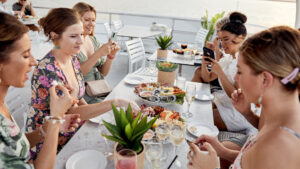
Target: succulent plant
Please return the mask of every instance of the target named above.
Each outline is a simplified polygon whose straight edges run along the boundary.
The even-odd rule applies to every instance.
[[[101,134],[105,137],[110,140],[117,142],[124,148],[130,149],[136,151],[138,154],[143,148],[141,142],[142,139],[145,133],[152,127],[156,120],[159,116],[154,117],[153,119],[148,122],[147,116],[141,119],[140,118],[142,114],[139,112],[137,116],[135,117],[134,118],[131,107],[129,103],[126,113],[122,108],[120,108],[120,112],[113,104],[112,107],[116,125],[106,122],[104,119],[103,122],[104,126],[106,127],[111,134],[112,135]]]
[[[156,64],[156,68],[157,66],[158,70],[165,72],[172,72],[176,70],[178,68],[178,64],[170,62],[161,61],[157,61]]]
[[[160,36],[162,35],[159,36],[155,38],[157,43],[159,46],[161,50],[165,50],[169,48],[173,43],[172,40],[173,36]]]

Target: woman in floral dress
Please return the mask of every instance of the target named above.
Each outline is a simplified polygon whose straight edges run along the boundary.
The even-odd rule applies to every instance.
[[[45,124],[38,129],[26,134],[22,133],[7,108],[4,102],[8,89],[11,86],[20,88],[25,86],[25,83],[32,66],[36,66],[37,62],[30,53],[30,39],[27,33],[28,32],[28,28],[11,15],[0,13],[0,65],[0,168],[11,169],[22,169],[37,168],[50,169],[54,167],[57,148],[58,136],[59,129],[61,131],[69,131],[66,129],[77,125],[74,121],[79,115],[68,115],[64,116],[65,122],[61,124],[52,118],[61,119],[73,103],[73,98],[69,95],[68,91],[65,87],[58,85],[49,89],[50,97],[50,107],[51,122],[45,122]],[[40,140],[44,140],[44,146],[34,163],[28,163],[30,146],[35,145]],[[56,88],[63,92],[64,96],[58,96],[55,91]]]
[[[73,113],[80,114],[80,118],[84,120],[80,123],[80,127],[84,122],[84,121],[97,116],[106,112],[112,109],[111,105],[113,104],[118,107],[127,107],[129,103],[130,103],[134,111],[138,111],[139,107],[136,103],[121,99],[115,99],[107,100],[101,103],[89,104],[86,103],[83,97],[85,89],[83,76],[80,69],[80,63],[77,56],[81,49],[83,34],[83,27],[79,15],[71,9],[65,8],[56,8],[51,10],[50,10],[46,17],[42,18],[39,23],[43,29],[46,36],[54,43],[54,47],[44,58],[40,60],[38,65],[33,72],[32,83],[32,104],[33,108],[27,120],[27,131],[31,131],[34,130],[43,124],[45,116],[49,115],[49,93],[47,92],[52,82],[55,81],[62,84],[68,88],[72,96],[76,101],[71,109],[69,109],[68,113]],[[58,151],[60,150],[75,133],[75,132],[68,132],[60,133]],[[41,150],[42,142],[41,141],[37,146],[31,149],[33,159],[37,153]]]

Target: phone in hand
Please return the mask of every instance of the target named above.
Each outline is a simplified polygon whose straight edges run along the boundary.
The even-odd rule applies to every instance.
[[[118,32],[112,32],[110,38],[111,41],[116,41],[117,33]]]
[[[215,59],[214,51],[206,47],[203,47],[203,55],[209,57],[213,59]],[[205,57],[205,61],[211,62],[211,60],[210,60],[206,58]]]

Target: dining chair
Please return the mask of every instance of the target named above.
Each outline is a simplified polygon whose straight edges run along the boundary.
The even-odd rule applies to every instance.
[[[125,43],[127,50],[129,58],[129,62],[128,73],[132,73],[142,69],[145,67],[145,59],[146,59],[144,46],[142,41],[141,38],[136,38],[138,39],[129,40],[131,41],[126,41]]]
[[[195,37],[194,43],[195,41],[195,43],[201,45],[198,47],[203,48],[201,47],[205,46],[205,40],[208,33],[208,30],[204,29],[205,28],[200,28],[197,33]]]

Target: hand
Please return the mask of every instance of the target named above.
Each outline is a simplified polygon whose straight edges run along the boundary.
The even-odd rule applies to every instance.
[[[213,41],[214,47],[214,49],[215,51],[220,50],[220,45],[221,41],[220,38],[216,37],[216,39],[215,37]]]
[[[206,47],[212,50],[216,49],[215,48],[215,47],[214,43],[210,42],[206,42]]]
[[[250,111],[251,109],[250,103],[245,97],[243,94],[241,89],[237,89],[239,90],[234,90],[234,91],[231,95],[231,101],[235,108],[237,110],[241,113],[243,114]]]
[[[206,142],[210,144],[211,144],[211,145],[215,150],[217,152],[218,156],[222,156],[222,152],[225,147],[220,143],[216,137],[212,136],[205,135],[201,135],[198,139],[197,137],[195,144],[199,145],[199,147],[201,150],[208,151],[204,148],[206,147],[203,147],[204,143],[206,143]]]
[[[33,2],[31,0],[30,4],[30,8],[34,7],[33,6]]]
[[[52,116],[59,117],[63,117],[63,116],[72,105],[74,100],[70,95],[68,89],[63,86],[59,84],[58,85],[50,87],[49,89],[50,97],[50,115]],[[63,94],[62,95],[58,95],[56,91],[56,89],[61,90]]]
[[[128,106],[129,103],[131,105],[132,111],[133,114],[140,111],[140,108],[135,102],[126,100],[124,99],[114,99],[113,102],[114,105],[118,107],[125,107],[126,110]]]
[[[190,169],[212,169],[217,168],[220,166],[218,158],[216,152],[212,146],[208,143],[204,143],[203,147],[205,147],[205,148],[208,152],[207,154],[200,151],[199,146],[198,148],[195,144],[191,143],[190,146],[190,151],[188,154],[189,164],[188,162],[187,168]],[[193,156],[192,154],[193,152]]]
[[[23,2],[23,7],[26,7],[28,2],[28,0],[24,1]]]
[[[219,76],[222,71],[223,73],[223,71],[219,63],[215,60],[211,58],[207,58],[210,60],[211,60],[211,66],[212,64],[211,71]]]
[[[109,54],[110,58],[109,56],[109,59],[114,59],[115,56],[118,51],[119,51],[120,47],[119,46],[116,42],[112,42],[111,48],[111,52]]]
[[[202,59],[202,66],[205,67],[210,64],[212,63],[210,62],[205,60],[206,57],[207,59],[210,58],[206,56],[202,56],[201,61]]]
[[[77,124],[81,121],[79,117],[81,115],[77,114],[66,114],[68,115],[64,115],[63,119],[65,120],[63,124],[60,125],[59,130],[61,132],[71,132],[75,131],[76,127],[77,129],[79,125]]]
[[[99,55],[100,57],[109,55],[111,52],[111,47],[112,41],[109,40],[109,41],[101,46],[96,52],[100,54]]]

